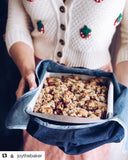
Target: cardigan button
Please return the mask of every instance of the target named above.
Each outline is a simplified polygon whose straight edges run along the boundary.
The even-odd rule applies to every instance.
[[[64,6],[60,6],[60,10],[63,14],[65,11],[65,7]]]
[[[61,45],[65,45],[65,41],[61,39],[59,41]]]
[[[61,24],[60,27],[62,30],[65,30],[66,28],[64,24]]]
[[[60,52],[57,52],[57,56],[60,58],[62,57],[62,52],[58,51]]]

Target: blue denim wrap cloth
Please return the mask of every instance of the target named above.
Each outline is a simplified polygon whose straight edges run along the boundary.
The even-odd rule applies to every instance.
[[[111,118],[99,123],[86,123],[82,124],[66,123],[49,120],[30,115],[26,111],[27,105],[31,100],[37,91],[38,91],[38,87],[34,90],[28,92],[23,95],[14,105],[8,115],[6,120],[6,124],[7,128],[12,129],[26,129],[28,133],[40,141],[47,144],[58,146],[61,150],[67,154],[74,155],[78,155],[100,146],[107,143],[120,142],[125,136],[125,150],[128,150],[128,92],[128,88],[118,83],[113,73],[109,72],[105,72],[101,70],[92,70],[84,68],[67,67],[59,64],[50,60],[42,60],[38,65],[36,69],[37,82],[39,86],[46,71],[50,72],[63,73],[68,73],[81,74],[100,77],[102,76],[111,78],[114,86],[114,116]]]

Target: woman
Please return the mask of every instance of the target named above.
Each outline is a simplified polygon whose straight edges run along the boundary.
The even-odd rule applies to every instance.
[[[127,28],[128,30],[128,5],[127,0],[78,0],[14,0],[9,0],[8,18],[6,32],[6,43],[8,51],[10,55],[18,67],[22,77],[16,93],[17,99],[22,95],[23,95],[26,85],[29,85],[29,89],[31,90],[37,87],[34,73],[36,64],[42,59],[51,59],[57,62],[70,66],[84,67],[92,69],[102,69],[106,71],[112,71],[110,54],[108,49],[115,31],[117,25],[121,22],[122,24],[121,30],[122,40],[121,46],[118,54],[116,72],[117,77],[119,81],[128,86],[127,78],[128,68],[128,54],[127,50],[128,46],[127,42],[128,38]],[[41,143],[35,140],[24,131],[24,150],[44,150],[46,153],[46,159],[49,160],[53,158],[58,160],[69,159],[99,159],[109,159],[109,145],[106,145],[78,156],[70,156],[63,153],[56,147],[55,147]],[[124,72],[122,74],[122,68]],[[51,153],[52,148],[52,155]]]

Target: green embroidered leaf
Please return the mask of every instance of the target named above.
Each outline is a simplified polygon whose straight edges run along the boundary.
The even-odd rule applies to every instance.
[[[88,37],[89,33],[91,33],[91,29],[89,29],[85,24],[84,28],[81,29],[80,32],[84,33],[85,37]]]
[[[119,22],[120,22],[123,16],[120,12],[120,14],[117,20]]]
[[[41,31],[43,29],[43,25],[41,20],[37,22],[38,30],[39,31]]]

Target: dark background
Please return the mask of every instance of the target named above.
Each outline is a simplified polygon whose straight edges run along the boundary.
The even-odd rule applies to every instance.
[[[5,43],[3,39],[3,35],[5,34],[5,30],[7,17],[7,11],[8,5],[7,0],[1,0],[0,3],[0,151],[14,151],[21,150],[22,140],[22,131],[20,130],[10,130],[5,127],[5,120],[8,113],[15,101],[15,92],[18,85],[19,79],[20,79],[20,75],[17,68],[10,57],[9,57],[7,52]]]

